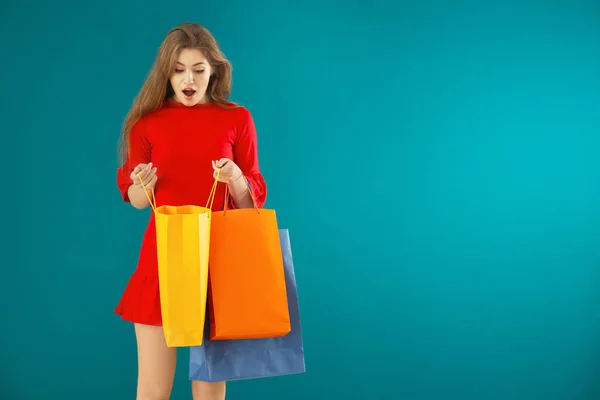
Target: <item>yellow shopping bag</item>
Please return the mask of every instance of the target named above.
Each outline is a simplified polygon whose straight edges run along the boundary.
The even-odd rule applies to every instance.
[[[143,182],[144,190],[153,209],[156,225],[159,289],[164,334],[168,347],[202,346],[205,320],[208,280],[208,269],[212,204],[218,183],[217,176],[205,207],[192,205],[178,206],[164,205],[157,207],[153,189],[152,192],[153,202]]]

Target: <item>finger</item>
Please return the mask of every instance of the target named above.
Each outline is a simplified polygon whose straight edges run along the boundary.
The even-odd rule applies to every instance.
[[[153,188],[154,188],[157,182],[158,177],[155,175],[153,175],[148,184],[148,187],[152,189]]]
[[[137,174],[138,173],[142,171],[147,168],[149,164],[143,163],[139,163],[135,168],[133,172]]]
[[[132,174],[130,176],[131,180],[132,178],[133,183],[139,186],[140,185],[140,181],[139,172],[132,172]]]
[[[140,173],[141,178],[144,183],[149,182],[152,177],[152,176],[156,170],[155,168],[152,168],[146,167],[142,173]]]
[[[131,174],[131,179],[138,184],[139,184],[139,177],[138,175],[142,176],[143,180],[146,175],[145,172],[149,170],[152,166],[152,162],[148,164],[140,163],[134,169]]]
[[[157,178],[156,171],[158,169],[154,168],[153,169],[152,168],[148,174],[147,180],[148,179],[150,181],[156,181]]]
[[[218,180],[219,182],[223,182],[223,175],[219,173],[221,172],[215,171],[213,174],[213,178]]]
[[[144,186],[148,186],[150,179],[151,178],[146,177],[142,177],[142,178],[138,184],[138,188],[139,187],[143,188]]]
[[[138,185],[145,184],[147,183],[146,174],[143,170],[142,172],[138,173],[136,176],[137,183]]]
[[[150,168],[148,169],[144,172],[145,176],[145,177],[149,179],[155,173],[157,169],[155,166],[154,168]]]

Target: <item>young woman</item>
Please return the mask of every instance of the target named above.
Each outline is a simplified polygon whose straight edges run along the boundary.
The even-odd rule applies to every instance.
[[[226,184],[231,195],[229,207],[245,208],[253,206],[250,189],[258,207],[263,207],[266,197],[266,185],[258,165],[256,130],[249,110],[228,101],[231,87],[231,65],[221,52],[214,38],[206,28],[196,24],[183,24],[170,31],[161,45],[154,65],[126,118],[122,138],[123,161],[117,173],[117,183],[124,200],[138,209],[148,208],[149,202],[139,179],[138,173],[149,191],[154,188],[157,205],[205,205],[219,168],[219,181]],[[138,353],[138,377],[137,400],[169,400],[176,364],[176,349],[166,347],[161,322],[155,225],[152,215],[142,241],[137,268],[132,275],[115,312],[125,320],[134,323]],[[193,381],[192,390],[194,400],[225,399],[225,382],[212,383]],[[221,183],[215,196],[213,208],[218,211],[224,207],[225,187]]]

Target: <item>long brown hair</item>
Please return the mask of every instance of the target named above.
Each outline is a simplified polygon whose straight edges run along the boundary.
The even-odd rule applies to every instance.
[[[210,101],[223,108],[231,108],[237,106],[228,100],[230,94],[232,81],[232,66],[220,49],[214,37],[204,26],[193,23],[184,23],[170,30],[161,44],[154,63],[140,91],[136,97],[125,119],[121,139],[121,162],[123,162],[128,149],[128,140],[131,129],[143,116],[160,108],[166,98],[171,97],[174,93],[169,80],[173,73],[175,63],[180,52],[185,49],[198,49],[202,51],[210,64],[213,71],[206,91]]]

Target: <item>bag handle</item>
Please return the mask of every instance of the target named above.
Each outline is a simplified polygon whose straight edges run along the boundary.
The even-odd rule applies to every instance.
[[[257,207],[256,200],[253,193],[248,180],[247,180],[245,176],[244,178],[248,187],[248,190],[252,199],[253,204],[253,208],[256,209],[258,214],[260,214],[260,209]],[[229,192],[228,188],[229,186],[230,185],[226,184],[225,193],[224,207],[223,211],[225,215],[226,212],[229,199]]]
[[[221,168],[217,168],[217,175],[214,181],[213,186],[209,195],[205,208],[212,209],[213,204],[216,193],[218,182],[218,181],[220,174]]]
[[[154,212],[156,213],[156,200],[154,190],[154,188],[152,188],[152,198],[154,199],[154,203],[150,197],[142,179],[140,173],[136,173],[138,177],[151,206]]]
[[[214,199],[216,192],[218,180],[220,173],[220,167],[217,171],[217,175],[214,182],[205,207],[206,208],[212,209]],[[154,199],[154,203],[149,195],[146,187],[139,173],[137,173],[138,178],[139,178],[145,193],[154,212],[156,213],[156,208],[157,210],[154,188],[152,188],[152,198]]]

